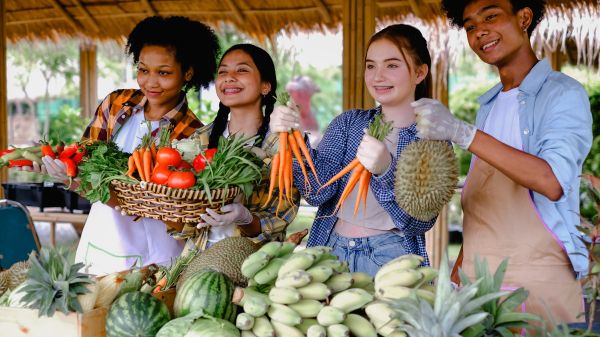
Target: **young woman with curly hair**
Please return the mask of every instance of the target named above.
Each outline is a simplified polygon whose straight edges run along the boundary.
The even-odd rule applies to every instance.
[[[126,48],[127,54],[131,55],[136,66],[139,89],[119,89],[109,94],[100,105],[83,135],[84,139],[114,141],[123,152],[131,152],[138,146],[143,135],[147,133],[149,122],[154,136],[164,124],[172,127],[171,140],[189,137],[195,130],[203,125],[189,108],[186,99],[186,90],[207,87],[214,78],[220,49],[217,37],[209,27],[199,22],[177,16],[169,17],[153,16],[145,19],[138,23],[128,37]],[[184,242],[176,240],[167,234],[165,223],[158,220],[143,218],[135,222],[133,216],[125,216],[113,208],[117,204],[111,201],[106,204],[97,201],[92,206],[77,249],[76,261],[85,263],[88,267],[88,272],[97,275],[128,269],[135,265],[139,267],[153,263],[168,264],[182,252]],[[57,181],[66,181],[65,166],[61,161],[43,157],[44,169]]]

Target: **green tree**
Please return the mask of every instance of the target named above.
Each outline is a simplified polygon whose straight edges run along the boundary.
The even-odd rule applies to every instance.
[[[26,87],[29,82],[29,76],[33,69],[38,69],[41,73],[45,82],[45,92],[44,99],[46,103],[45,119],[42,131],[43,134],[48,134],[50,125],[50,85],[51,81],[61,75],[65,80],[65,85],[62,89],[65,94],[75,95],[77,86],[74,81],[78,73],[78,53],[76,41],[70,40],[67,41],[63,41],[59,44],[54,42],[28,42],[26,41],[13,44],[9,50],[9,56],[21,70],[21,76],[18,80],[22,90]]]
[[[75,109],[67,105],[63,105],[56,116],[50,120],[48,139],[52,144],[56,144],[60,141],[62,141],[66,144],[70,144],[74,142],[79,141],[88,121],[81,118],[79,109]]]

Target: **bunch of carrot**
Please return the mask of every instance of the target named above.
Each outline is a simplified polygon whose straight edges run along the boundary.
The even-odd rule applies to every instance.
[[[284,197],[292,204],[293,167],[292,162],[294,158],[299,162],[304,178],[305,188],[309,188],[310,185],[308,177],[308,173],[305,167],[304,162],[308,164],[318,183],[321,184],[317,175],[315,167],[300,130],[295,129],[288,132],[280,132],[279,137],[279,152],[275,154],[271,162],[270,181],[268,196],[267,200],[262,207],[265,207],[271,201],[276,181],[279,188],[279,198],[275,214],[278,214],[280,208]],[[278,100],[280,104],[294,107],[295,103],[291,99],[288,94],[284,92],[278,95]]]
[[[151,178],[155,163],[157,151],[154,141],[149,132],[142,139],[140,146],[134,150],[128,160],[128,170],[126,175],[134,179],[133,174],[137,171],[141,181],[149,182]]]
[[[372,174],[363,166],[357,158],[355,158],[344,168],[321,187],[319,191],[335,182],[351,171],[352,172],[344,189],[340,198],[337,203],[333,214],[335,214],[341,207],[358,183],[359,188],[354,210],[354,217],[357,213],[362,200],[364,210],[366,213],[366,204],[368,189]],[[386,122],[382,113],[378,113],[370,123],[368,129],[368,134],[381,141],[388,135],[392,128],[392,122]]]

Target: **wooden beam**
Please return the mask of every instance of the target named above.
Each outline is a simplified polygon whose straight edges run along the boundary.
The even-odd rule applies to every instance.
[[[317,7],[322,16],[324,21],[327,23],[331,22],[332,20],[332,18],[326,5],[323,1],[324,0],[313,0],[313,2]]]
[[[343,15],[343,110],[358,108],[369,108],[373,107],[374,101],[367,90],[364,81],[364,60],[366,53],[366,44],[375,30],[376,0],[348,0],[344,2]]]
[[[69,12],[64,8],[62,4],[57,1],[59,0],[51,0],[51,2],[53,6],[63,17],[63,18],[77,30],[83,31],[84,29],[82,25],[73,18]]]
[[[422,12],[421,11],[419,2],[421,1],[417,0],[408,0],[408,2],[413,12],[417,17],[421,17]]]
[[[8,149],[8,116],[7,109],[8,111],[7,98],[7,71],[6,62],[7,58],[6,47],[7,43],[6,28],[6,5],[4,0],[0,0],[0,149]],[[5,182],[7,179],[7,170],[0,170],[0,181]],[[0,198],[4,197],[3,189],[0,189]]]
[[[144,6],[146,8],[146,12],[154,16],[158,15],[158,13],[154,7],[152,5],[149,0],[141,0],[141,2]]]
[[[83,14],[88,20],[91,24],[95,32],[100,32],[100,28],[98,23],[85,7],[83,5],[80,0],[73,0],[77,7]]]
[[[230,8],[233,13],[236,20],[242,26],[245,22],[245,16],[243,13],[232,0],[225,0],[225,2],[229,8]]]
[[[93,41],[84,39],[80,43],[79,47],[80,67],[80,115],[84,120],[88,120],[92,117],[97,105],[97,69],[96,46]]]

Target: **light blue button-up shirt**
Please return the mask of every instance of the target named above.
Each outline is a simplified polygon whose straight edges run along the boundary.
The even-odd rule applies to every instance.
[[[549,164],[562,188],[563,196],[555,202],[536,192],[530,191],[538,211],[545,223],[567,252],[577,277],[583,277],[588,272],[588,254],[576,226],[580,223],[579,208],[579,190],[582,165],[591,147],[592,141],[592,118],[588,95],[580,83],[566,75],[552,70],[548,61],[544,59],[535,65],[520,85],[518,97],[519,104],[520,132],[524,151],[543,159]],[[480,108],[477,115],[476,124],[479,129],[483,129],[484,124],[493,106],[495,98],[502,89],[503,84],[499,83],[479,98]]]

